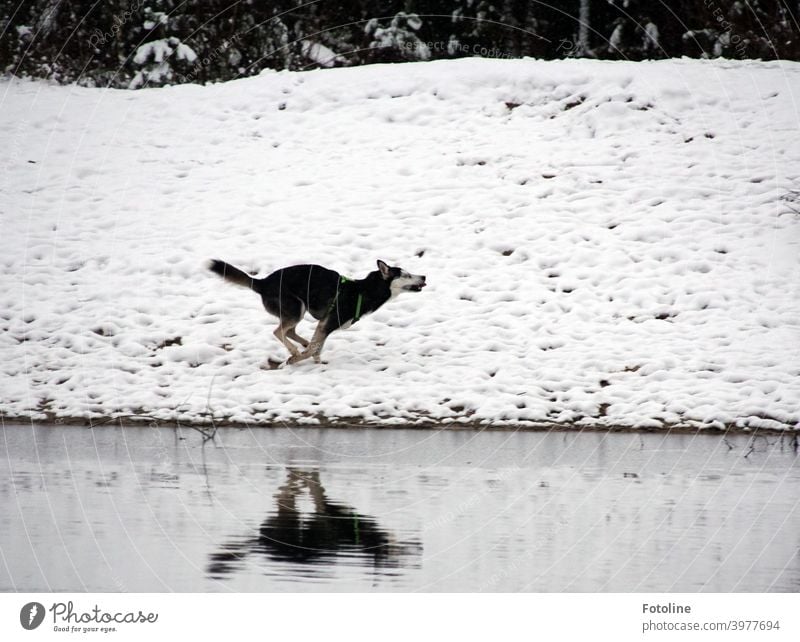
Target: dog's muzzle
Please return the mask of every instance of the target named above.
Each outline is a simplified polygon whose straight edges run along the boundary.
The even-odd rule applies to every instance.
[[[404,289],[411,291],[418,292],[422,290],[426,285],[426,276],[416,276],[414,282],[404,286]]]

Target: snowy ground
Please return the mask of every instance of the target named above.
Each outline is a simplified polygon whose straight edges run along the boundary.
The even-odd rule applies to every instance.
[[[211,409],[217,419],[268,424],[283,421],[561,423],[570,425],[800,427],[800,219],[780,198],[800,185],[800,64],[681,60],[646,63],[469,60],[274,74],[212,87],[188,86],[132,92],[72,88],[17,81],[0,83],[0,330],[0,409],[5,417],[95,417],[135,412],[197,422]],[[276,372],[260,369],[267,357],[285,355],[255,294],[225,283],[202,266],[212,256],[262,274],[296,262],[317,262],[356,278],[373,269],[378,257],[429,278],[425,292],[403,296],[329,340],[322,367],[309,362]]]

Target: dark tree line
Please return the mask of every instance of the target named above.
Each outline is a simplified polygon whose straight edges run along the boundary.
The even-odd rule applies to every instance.
[[[640,0],[554,0],[544,3],[527,0],[317,0],[70,0],[0,0],[0,69],[6,74],[54,79],[59,82],[132,88],[184,82],[215,82],[256,74],[265,68],[298,70],[312,68],[478,56],[500,58],[536,57],[540,58],[587,57],[636,60],[681,56],[800,60],[800,0],[673,0],[653,3]]]

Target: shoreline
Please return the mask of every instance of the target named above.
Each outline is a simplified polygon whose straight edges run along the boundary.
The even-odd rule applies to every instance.
[[[218,428],[250,428],[267,429],[308,428],[346,430],[378,429],[429,430],[490,432],[553,432],[574,433],[589,432],[604,433],[679,434],[683,435],[702,434],[717,435],[782,436],[786,435],[795,440],[795,448],[800,429],[787,424],[784,428],[769,427],[711,426],[697,426],[677,424],[659,427],[651,426],[609,425],[594,423],[585,424],[548,422],[511,423],[475,421],[465,417],[437,421],[427,420],[416,420],[384,422],[365,421],[357,417],[327,417],[311,416],[301,417],[290,423],[283,421],[260,421],[244,422],[227,419],[212,419],[205,421],[172,419],[139,414],[94,417],[62,416],[39,417],[20,415],[7,415],[0,412],[0,420],[4,424],[29,424],[33,426],[46,426],[59,425],[92,428],[124,424],[132,426],[194,429],[204,434]]]

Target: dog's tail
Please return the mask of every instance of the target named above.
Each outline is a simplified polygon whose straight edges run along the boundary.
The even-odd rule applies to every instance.
[[[226,280],[238,285],[252,289],[258,293],[261,280],[253,277],[247,274],[241,270],[223,261],[214,259],[208,262],[207,267],[213,272],[224,278]]]

